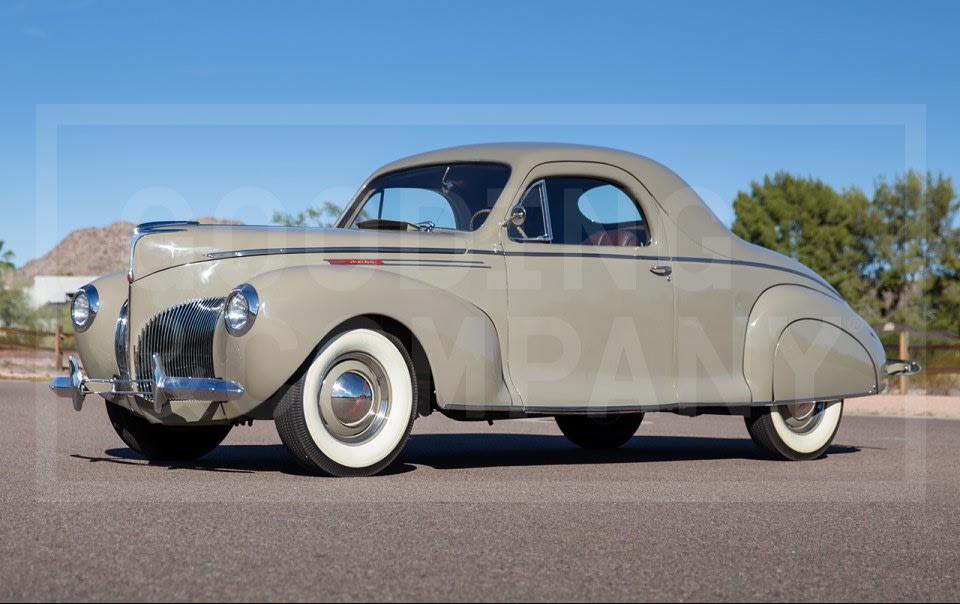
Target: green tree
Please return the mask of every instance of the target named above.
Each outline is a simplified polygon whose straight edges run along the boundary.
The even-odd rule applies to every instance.
[[[14,257],[14,253],[9,250],[4,251],[3,249],[5,241],[0,240],[0,277],[2,277],[4,273],[15,269],[15,265],[13,261]]]
[[[0,326],[10,326],[28,328],[33,325],[35,314],[28,301],[25,293],[20,288],[9,286],[4,278],[4,273],[15,269],[14,254],[11,250],[3,250],[4,242],[0,240]]]
[[[311,226],[325,228],[333,227],[341,213],[343,212],[343,208],[330,201],[325,201],[319,206],[312,206],[303,211],[296,213],[275,212],[273,218],[274,223],[286,226]]]
[[[25,292],[17,287],[8,287],[0,283],[0,326],[27,329],[32,329],[35,325],[38,317],[37,313],[31,306]]]
[[[890,182],[879,180],[874,197],[874,205],[882,218],[884,227],[877,245],[879,265],[878,292],[885,318],[917,327],[936,326],[960,332],[960,232],[956,225],[958,202],[951,179],[928,173],[924,176],[912,170]]]
[[[735,220],[732,231],[745,240],[781,253],[806,265],[825,278],[868,320],[876,320],[881,310],[875,291],[875,280],[877,268],[876,243],[881,226],[880,217],[862,192],[854,187],[839,193],[821,180],[796,176],[780,171],[772,177],[766,176],[762,183],[752,183],[750,192],[740,192],[734,202]]]

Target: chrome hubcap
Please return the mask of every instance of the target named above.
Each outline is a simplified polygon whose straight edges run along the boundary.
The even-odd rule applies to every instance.
[[[389,386],[384,369],[373,357],[362,353],[350,353],[336,359],[328,370],[321,385],[318,400],[320,416],[326,429],[334,438],[349,444],[360,444],[376,436],[389,414],[391,396]]]
[[[362,423],[369,415],[372,410],[372,389],[368,381],[358,373],[350,371],[340,375],[333,384],[331,395],[331,404],[334,415],[339,422],[348,427],[354,427]]]
[[[787,427],[792,431],[799,434],[804,434],[813,431],[821,423],[823,416],[823,412],[826,407],[826,402],[806,402],[783,405],[779,407],[779,411]]]

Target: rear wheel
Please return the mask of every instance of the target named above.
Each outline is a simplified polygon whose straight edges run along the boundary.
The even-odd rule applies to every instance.
[[[763,450],[776,459],[795,461],[816,459],[824,454],[834,439],[842,417],[843,401],[819,401],[788,404],[757,409],[750,415],[745,418],[748,430],[753,441]]]
[[[195,426],[169,426],[151,423],[145,419],[114,403],[106,402],[107,413],[113,427],[124,443],[141,456],[151,461],[192,461],[212,451],[223,441],[231,429],[231,425]]]
[[[583,448],[600,450],[619,448],[633,437],[643,420],[643,412],[634,414],[615,414],[599,416],[585,415],[572,415],[556,416],[556,421],[563,434],[573,443]]]
[[[276,427],[283,443],[304,468],[314,473],[337,476],[368,476],[378,473],[392,463],[408,440],[417,412],[417,380],[411,357],[399,339],[380,331],[356,328],[338,335],[322,347],[303,375],[285,394],[274,412]]]

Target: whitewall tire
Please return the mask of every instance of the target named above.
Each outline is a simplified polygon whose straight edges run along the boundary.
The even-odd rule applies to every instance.
[[[842,417],[843,401],[823,401],[773,406],[754,410],[753,414],[746,418],[747,427],[752,439],[760,448],[777,459],[797,461],[819,458],[827,451],[835,436]]]
[[[416,416],[417,382],[411,357],[401,341],[389,334],[371,329],[354,329],[335,336],[321,348],[298,381],[289,389],[278,405],[274,415],[278,432],[284,444],[302,466],[312,472],[337,476],[368,476],[383,470],[396,458],[408,439]]]

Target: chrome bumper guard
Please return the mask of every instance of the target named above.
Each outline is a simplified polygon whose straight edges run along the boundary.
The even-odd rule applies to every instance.
[[[889,359],[885,364],[887,376],[909,376],[918,373],[921,369],[918,363],[911,360]]]
[[[155,413],[160,413],[168,401],[175,400],[206,401],[215,402],[235,400],[243,395],[244,389],[238,382],[212,378],[199,378],[170,376],[165,373],[158,354],[152,356],[154,371],[153,379],[140,380],[100,379],[88,378],[80,367],[75,355],[69,358],[70,377],[58,377],[51,381],[50,388],[60,397],[72,399],[74,410],[81,411],[86,395],[93,393],[108,395],[142,395],[149,391],[152,395]]]

